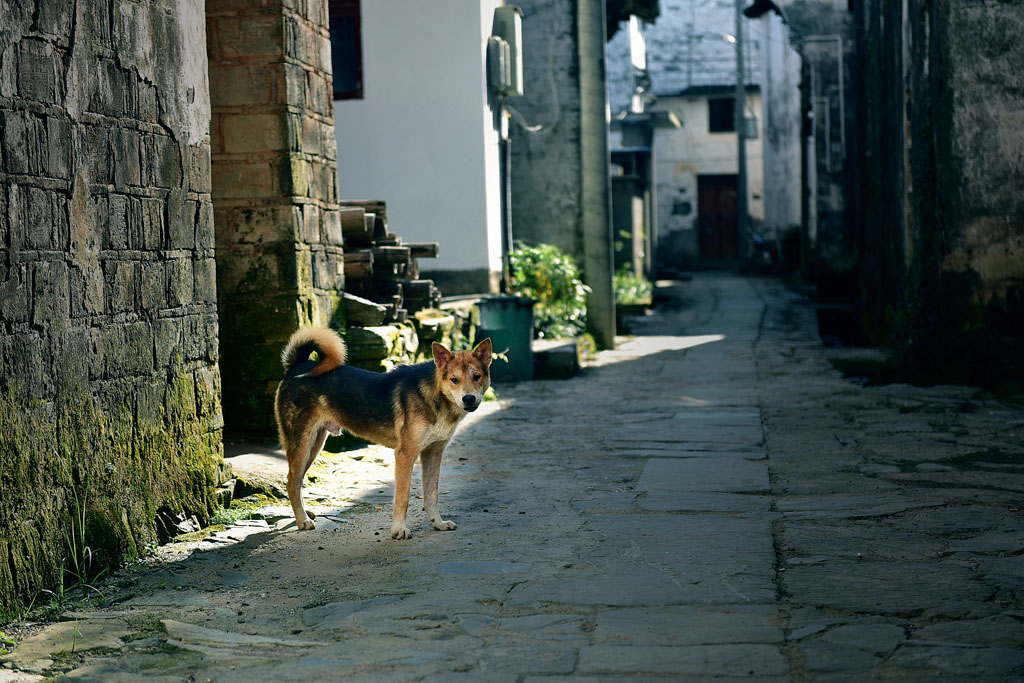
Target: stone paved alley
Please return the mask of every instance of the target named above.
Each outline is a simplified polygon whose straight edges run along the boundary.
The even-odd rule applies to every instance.
[[[23,640],[0,668],[0,681],[38,680],[44,673],[81,681],[238,681],[285,680],[530,682],[656,680],[1024,680],[1024,498],[1024,410],[969,387],[862,386],[843,378],[828,359],[853,352],[822,347],[809,303],[773,281],[708,274],[671,288],[677,305],[642,319],[616,351],[602,353],[578,379],[497,386],[499,397],[462,429],[447,452],[441,480],[442,510],[460,525],[454,533],[435,532],[418,509],[411,516],[412,541],[390,540],[390,451],[372,448],[324,457],[307,489],[307,505],[320,514],[316,531],[296,533],[279,506],[201,540],[166,546],[155,561],[125,573],[104,587],[105,603],[81,608]]]

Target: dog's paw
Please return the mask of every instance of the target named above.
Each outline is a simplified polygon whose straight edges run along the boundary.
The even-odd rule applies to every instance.
[[[457,525],[453,522],[449,520],[440,519],[442,520],[432,522],[435,530],[444,531],[448,531],[456,529]]]
[[[391,531],[391,538],[398,540],[403,540],[410,539],[412,535],[411,531],[404,525],[393,525]]]
[[[315,524],[311,519],[307,519],[303,521],[296,520],[296,526],[298,530],[311,530],[315,528]]]

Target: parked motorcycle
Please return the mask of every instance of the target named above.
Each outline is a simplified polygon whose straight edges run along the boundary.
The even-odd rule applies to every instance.
[[[769,240],[757,232],[748,228],[748,254],[750,267],[757,273],[775,273],[779,265],[779,251],[778,244],[773,240]]]

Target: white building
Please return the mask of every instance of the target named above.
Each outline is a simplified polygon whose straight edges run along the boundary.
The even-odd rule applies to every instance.
[[[657,213],[659,219],[658,264],[660,272],[735,264],[741,247],[736,229],[738,152],[733,110],[735,87],[730,86],[696,86],[675,96],[660,96],[651,108],[656,111],[670,111],[683,123],[681,128],[660,128],[655,130],[653,145],[656,151]],[[747,179],[747,204],[751,227],[756,229],[764,218],[764,188],[761,136],[758,129],[756,139],[746,139]],[[756,87],[748,87],[745,107],[747,118],[758,124],[762,120],[761,97]]]
[[[332,2],[332,34],[335,38],[335,125],[338,145],[340,198],[386,200],[390,229],[409,242],[439,242],[440,256],[420,263],[422,276],[434,279],[444,293],[495,291],[501,270],[501,180],[499,172],[499,138],[489,103],[486,76],[486,41],[491,32],[494,9],[503,4],[500,0],[449,0],[445,2]],[[338,14],[338,6],[354,8],[356,19]],[[340,41],[347,50],[341,50],[336,37],[345,30],[348,37]],[[351,62],[339,66],[338,58]],[[351,30],[359,31],[354,41]]]
[[[656,24],[643,26],[649,99],[645,109],[653,114],[670,113],[682,126],[654,126],[650,155],[654,162],[654,214],[657,225],[655,272],[666,275],[692,268],[737,264],[741,245],[737,231],[738,147],[733,115],[737,74],[736,49],[736,4],[731,0],[678,0],[663,4]],[[744,80],[748,85],[745,109],[749,136],[746,143],[748,225],[757,230],[763,223],[765,215],[761,124],[763,120],[760,91],[762,32],[744,18],[742,39],[745,47]],[[607,47],[610,100],[613,116],[635,104],[635,70],[630,65],[629,32],[620,31]],[[631,146],[613,131],[613,148]]]
[[[780,5],[765,0],[751,6],[747,13],[753,28],[760,33],[764,47],[761,53],[762,89],[763,103],[765,200],[764,213],[764,228],[772,238],[783,238],[800,227],[802,219],[801,127],[802,123],[800,84],[801,76],[801,56],[791,43],[791,30],[781,13]]]

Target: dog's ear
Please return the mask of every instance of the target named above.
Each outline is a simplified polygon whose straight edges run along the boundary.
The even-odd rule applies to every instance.
[[[443,368],[451,358],[452,354],[445,346],[435,341],[432,344],[432,351],[435,363],[438,368]]]
[[[490,366],[492,359],[492,343],[490,338],[486,338],[475,347],[471,354],[482,362],[484,366]]]

